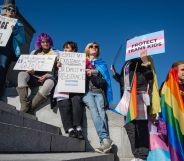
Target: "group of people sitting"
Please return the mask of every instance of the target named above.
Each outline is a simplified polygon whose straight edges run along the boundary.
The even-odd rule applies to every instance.
[[[63,125],[65,132],[69,134],[69,136],[75,138],[84,139],[81,126],[82,122],[83,106],[84,108],[83,102],[87,105],[90,110],[93,121],[99,137],[101,144],[100,148],[97,148],[96,151],[102,152],[106,152],[111,149],[112,141],[109,136],[107,124],[107,120],[105,114],[105,102],[112,101],[112,93],[110,81],[110,78],[107,67],[103,60],[99,59],[100,52],[99,45],[95,42],[88,44],[85,49],[86,57],[86,94],[78,93],[68,93],[61,97],[57,96],[58,91],[57,88],[57,70],[63,65],[57,60],[54,66],[55,72],[43,72],[31,70],[27,71],[23,71],[19,72],[18,77],[18,85],[16,89],[20,99],[21,107],[20,111],[25,112],[30,114],[34,114],[37,108],[44,102],[45,102],[50,94],[53,93],[53,99],[56,99],[58,108],[60,112]],[[53,45],[52,39],[47,33],[42,33],[37,37],[36,44],[37,49],[30,53],[36,55],[45,55],[56,54],[57,56],[57,51],[52,49]],[[69,41],[64,43],[63,48],[63,52],[77,52],[78,48],[76,42]],[[36,87],[41,86],[38,91],[36,95],[30,100],[28,96],[28,88]],[[109,90],[109,96],[106,97],[106,90]]]
[[[99,138],[100,143],[100,147],[95,149],[96,152],[105,153],[109,152],[112,148],[112,141],[110,138],[106,114],[105,112],[108,106],[112,101],[112,94],[111,81],[107,65],[100,57],[100,47],[98,43],[93,42],[86,45],[85,51],[86,55],[86,90],[85,94],[79,93],[67,93],[67,97],[55,97],[55,93],[57,93],[57,72],[62,65],[59,61],[56,61],[52,72],[40,72],[32,70],[19,72],[18,77],[18,84],[16,89],[20,99],[21,107],[20,111],[32,114],[35,114],[35,112],[40,105],[48,99],[48,96],[52,96],[57,101],[57,105],[60,111],[62,121],[65,132],[69,134],[69,137],[84,139],[82,128],[82,117],[84,105],[89,108],[95,128]],[[152,58],[148,56],[146,51],[143,51],[139,58],[126,61],[122,68],[121,73],[117,73],[113,65],[111,67],[113,78],[120,83],[121,98],[131,91],[134,79],[136,75],[137,114],[135,119],[129,119],[129,112],[125,117],[126,126],[124,126],[127,132],[131,145],[132,152],[135,158],[139,160],[146,160],[149,152],[149,120],[157,120],[161,117],[162,109],[160,106],[159,92],[154,68]],[[19,46],[25,42],[25,36],[22,24],[18,21],[14,29],[6,47],[0,47],[0,89],[1,95],[5,84],[6,74],[11,62],[16,60],[20,55],[20,51]],[[53,42],[51,37],[45,33],[41,33],[37,38],[35,45],[37,48],[30,53],[34,55],[57,55],[57,51],[53,49]],[[184,110],[184,61],[179,61],[173,64],[172,69],[176,71],[175,88],[179,93],[178,98],[182,107],[181,111]],[[63,44],[63,51],[68,52],[77,52],[78,48],[76,42],[68,41]],[[28,88],[41,86],[35,96],[30,100],[28,96]],[[7,7],[7,16],[11,17],[15,17],[16,9],[12,4]],[[179,124],[179,129],[183,129]],[[180,158],[184,158],[182,154],[181,154]],[[184,120],[183,115],[181,115],[182,119]],[[182,147],[182,153],[184,148]]]

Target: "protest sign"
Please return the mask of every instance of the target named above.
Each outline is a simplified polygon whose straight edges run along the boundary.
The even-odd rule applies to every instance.
[[[36,71],[52,71],[53,66],[55,61],[56,55],[21,55],[16,63],[14,67],[14,70],[32,70],[32,69]]]
[[[165,46],[164,35],[164,31],[160,31],[152,33],[137,37],[131,39],[127,41],[126,48],[126,58],[124,59],[128,60],[139,57],[141,52],[146,50],[148,54],[148,55],[152,55],[162,53],[166,52],[165,51]]]
[[[60,58],[60,63],[61,61],[62,66],[58,72],[58,92],[62,92],[79,93],[85,93],[85,78],[86,58],[86,54],[84,53],[65,52],[60,52],[59,54]]]
[[[0,46],[6,46],[7,43],[11,35],[12,31],[12,29],[15,25],[17,21],[17,19],[7,17],[3,16],[0,16]]]

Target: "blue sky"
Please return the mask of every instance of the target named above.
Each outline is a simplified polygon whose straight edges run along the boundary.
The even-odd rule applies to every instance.
[[[123,44],[122,50],[115,62],[115,66],[119,72],[125,61],[125,49],[126,39],[132,37],[162,30],[166,31],[165,32],[166,51],[165,53],[153,56],[154,61],[159,83],[159,86],[164,79],[171,65],[174,61],[180,60],[184,60],[184,8],[184,0],[153,0],[155,1],[147,0],[108,0],[95,0],[91,1],[83,0],[47,0],[49,1],[41,0],[15,0],[22,15],[30,22],[37,32],[34,36],[30,50],[34,49],[34,42],[37,35],[42,32],[46,32],[52,36],[55,48],[61,49],[63,43],[68,40],[77,41],[79,48],[79,52],[83,52],[85,47],[89,42],[94,41],[98,42],[101,47],[101,56],[107,63],[109,67],[112,62],[119,47]],[[114,98],[113,103],[117,103],[120,99],[119,94],[119,85],[112,78],[112,83]],[[0,0],[2,5],[3,0]]]

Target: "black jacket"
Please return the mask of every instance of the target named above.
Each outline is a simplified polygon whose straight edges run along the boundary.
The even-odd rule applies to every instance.
[[[97,75],[93,75],[90,77],[87,76],[86,83],[86,94],[89,90],[90,92],[89,85],[89,81],[91,81],[91,82],[96,89],[99,89],[97,90],[101,92],[99,93],[102,93],[104,100],[104,107],[108,107],[108,103],[106,95],[107,84],[106,80],[105,80],[100,72],[99,71]]]
[[[149,94],[151,94],[152,88],[153,73],[150,65],[146,67],[141,65],[142,63],[141,59],[139,58],[135,58],[137,59],[133,59],[126,62],[125,63],[123,66],[120,74],[116,73],[113,77],[114,79],[120,83],[120,87],[121,97],[122,97],[124,90],[124,69],[127,63],[130,62],[129,69],[129,78],[130,84],[131,84],[133,77],[134,72],[137,64],[136,74],[137,80],[137,90],[140,91],[147,91],[148,87],[148,83],[149,85]]]

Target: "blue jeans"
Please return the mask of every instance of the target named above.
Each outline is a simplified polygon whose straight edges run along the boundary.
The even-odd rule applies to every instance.
[[[83,102],[88,106],[89,110],[90,110],[94,125],[96,129],[96,130],[101,142],[104,138],[109,138],[109,136],[107,124],[107,120],[105,115],[104,104],[104,99],[102,94],[101,93],[97,93],[89,92],[83,97]]]
[[[12,34],[11,37],[10,37],[6,46],[7,47],[0,47],[0,98],[3,94],[6,81],[6,78],[7,72],[9,68],[12,61],[16,61],[17,60],[13,46],[13,43]]]
[[[7,72],[11,62],[10,58],[5,54],[4,53],[0,53],[0,98],[3,94],[5,85]]]

